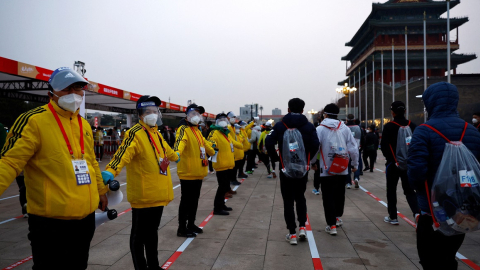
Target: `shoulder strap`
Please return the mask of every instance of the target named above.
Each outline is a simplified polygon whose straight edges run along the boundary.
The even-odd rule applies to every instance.
[[[281,121],[285,126],[288,130],[290,128],[283,122],[285,121]]]
[[[395,124],[400,127],[405,127],[403,126],[398,123],[394,121],[391,121],[391,123]],[[411,122],[410,119],[408,123],[406,126],[410,126]]]
[[[450,143],[451,141],[446,137],[439,131],[433,127],[429,125],[425,124],[421,124],[421,126],[425,126],[429,128],[435,132],[443,138],[448,142]],[[468,123],[465,122],[464,128],[461,136],[460,141],[462,141],[464,137]]]
[[[334,129],[325,125],[321,124],[321,126],[323,126],[331,130],[334,130],[335,131],[339,129],[341,125],[341,121],[340,121],[338,126],[336,126],[338,127]]]

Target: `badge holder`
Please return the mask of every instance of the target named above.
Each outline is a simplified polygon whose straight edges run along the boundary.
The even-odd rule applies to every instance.
[[[160,172],[160,174],[167,176],[168,175],[167,172],[168,167],[170,163],[170,161],[166,158],[162,159],[161,157],[159,160]]]

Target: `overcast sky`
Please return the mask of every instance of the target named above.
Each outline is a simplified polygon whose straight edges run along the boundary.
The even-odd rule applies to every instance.
[[[207,112],[214,113],[233,110],[238,115],[240,106],[257,102],[264,107],[263,114],[271,114],[272,108],[279,107],[285,115],[288,99],[298,96],[306,101],[305,111],[322,108],[336,97],[337,82],[345,78],[345,62],[339,60],[351,49],[343,45],[352,38],[371,11],[372,0],[292,0],[288,1],[272,0],[233,1],[223,0],[162,1],[158,0],[118,1],[42,1],[0,0],[0,56],[50,69],[62,66],[72,66],[75,59],[86,63],[86,77],[97,82],[141,94],[156,95],[164,100],[183,105],[190,99],[205,107]],[[462,0],[461,4],[451,10],[452,16],[469,16],[470,22],[461,27],[459,36],[461,48],[458,52],[480,54],[480,14],[480,0]],[[480,73],[480,60],[475,60],[458,68],[458,73]]]

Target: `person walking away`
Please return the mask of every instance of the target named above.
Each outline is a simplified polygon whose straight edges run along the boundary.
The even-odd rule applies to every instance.
[[[382,133],[381,150],[386,160],[386,180],[387,194],[388,212],[389,216],[385,217],[384,221],[393,225],[399,225],[397,217],[397,192],[396,192],[399,179],[401,180],[403,190],[410,208],[415,219],[420,213],[415,192],[409,183],[407,172],[398,167],[396,154],[397,152],[397,140],[400,127],[410,127],[411,131],[414,132],[416,125],[405,118],[405,104],[401,101],[396,101],[392,103],[390,108],[393,119],[394,120],[384,125],[384,129]]]
[[[372,125],[368,127],[367,127],[365,139],[365,147],[363,156],[363,160],[365,164],[366,168],[370,170],[370,172],[373,172],[374,167],[374,163],[376,162],[377,153],[379,141],[377,135],[373,132],[375,131],[375,127],[376,126]],[[369,158],[370,162],[369,164],[368,160]]]
[[[341,218],[344,212],[345,196],[345,189],[344,185],[348,170],[348,163],[351,158],[353,167],[352,171],[355,172],[358,168],[358,146],[350,130],[347,126],[337,119],[340,110],[336,104],[331,103],[325,106],[324,111],[324,115],[325,119],[316,130],[320,146],[319,168],[315,165],[313,169],[320,170],[320,174],[322,195],[325,217],[327,224],[325,231],[331,235],[337,235],[337,226],[342,226],[343,222]],[[317,158],[315,158],[312,163],[316,162]]]
[[[299,239],[306,239],[306,230],[305,225],[307,218],[307,208],[306,204],[305,193],[308,176],[308,170],[309,160],[318,150],[319,144],[314,127],[303,114],[305,103],[302,99],[294,98],[288,101],[288,113],[284,116],[282,121],[277,123],[269,134],[265,139],[265,144],[271,160],[277,160],[278,156],[275,150],[275,145],[278,144],[280,158],[288,156],[293,158],[281,159],[280,180],[280,184],[281,192],[284,204],[284,216],[289,234],[286,235],[286,241],[293,245],[297,244],[295,213],[294,206],[296,203],[297,219],[299,223]],[[284,134],[291,131],[301,136],[296,137],[293,144],[291,138],[286,143],[284,140]],[[297,162],[301,168],[297,172],[293,173],[295,166]],[[292,157],[289,152],[296,152]],[[290,149],[286,154],[285,149]],[[284,147],[284,144],[289,144]]]
[[[87,268],[90,244],[95,230],[95,209],[100,208],[103,212],[109,203],[106,194],[108,187],[103,183],[99,166],[95,158],[93,133],[87,121],[79,115],[79,108],[84,98],[84,88],[88,83],[81,75],[67,67],[55,69],[49,80],[49,103],[24,113],[17,118],[0,153],[0,195],[4,192],[18,175],[24,170],[28,204],[28,238],[31,242],[33,261],[33,269],[66,269],[83,270]],[[80,166],[81,170],[75,172],[75,166]]]
[[[243,149],[243,145],[235,141],[231,135],[228,126],[228,119],[226,114],[221,113],[216,115],[216,124],[211,126],[211,131],[208,138],[209,141],[217,147],[214,148],[217,153],[212,157],[213,167],[215,169],[217,178],[218,186],[214,201],[214,209],[213,211],[214,215],[229,215],[228,211],[232,211],[232,208],[225,205],[225,194],[230,191],[230,181],[235,165],[234,154],[235,148],[239,149]]]
[[[272,129],[272,123],[268,121],[265,125],[265,129],[262,132],[259,139],[258,148],[261,154],[261,160],[265,165],[267,169],[267,174],[268,172],[267,178],[276,178],[275,167],[275,161],[271,159],[265,145],[265,139]],[[271,161],[273,171],[271,171],[270,163]]]
[[[432,227],[433,223],[429,203],[429,196],[435,176],[439,168],[446,143],[445,139],[427,126],[421,125],[415,129],[408,152],[408,180],[415,190],[421,212],[417,225],[417,247],[420,263],[424,269],[457,269],[458,265],[455,255],[464,241],[465,234],[459,234],[451,236],[444,235],[439,230],[435,231]],[[459,98],[458,90],[455,85],[444,82],[439,82],[428,87],[422,96],[429,118],[425,124],[435,129],[446,138],[451,141],[461,141],[479,162],[480,159],[480,134],[473,125],[466,125],[465,121],[459,118],[457,109]],[[452,177],[451,182],[460,181]]]
[[[346,123],[347,127],[349,127],[352,133],[352,135],[355,139],[358,146],[358,154],[359,158],[358,161],[359,165],[358,166],[358,170],[353,173],[353,180],[352,177],[352,166],[351,159],[349,162],[348,172],[348,176],[346,179],[346,188],[350,190],[352,183],[352,179],[356,189],[359,189],[360,174],[362,171],[363,165],[362,158],[362,147],[365,143],[365,137],[362,130],[359,125],[355,120],[353,114],[349,114],[346,119],[348,119]]]
[[[127,196],[132,208],[132,223],[130,239],[130,249],[135,270],[160,269],[158,258],[158,231],[164,207],[172,201],[174,196],[169,165],[170,161],[180,162],[180,156],[171,149],[158,130],[157,122],[161,125],[161,115],[159,108],[161,102],[158,97],[146,95],[139,98],[135,105],[140,121],[125,133],[125,138],[120,147],[102,173],[104,181],[114,180],[125,166],[127,170]]]
[[[207,155],[212,156],[216,154],[212,147],[212,143],[208,142],[203,136],[198,128],[199,123],[203,120],[202,115],[205,111],[204,108],[193,103],[187,107],[186,114],[186,118],[182,119],[179,125],[174,150],[179,154],[182,159],[177,166],[177,173],[180,180],[181,188],[181,197],[178,218],[179,226],[177,232],[177,236],[184,237],[195,237],[197,233],[203,233],[202,229],[195,225],[196,214],[203,180],[208,173],[208,166]]]
[[[480,112],[477,112],[473,114],[472,122],[475,128],[480,132]]]

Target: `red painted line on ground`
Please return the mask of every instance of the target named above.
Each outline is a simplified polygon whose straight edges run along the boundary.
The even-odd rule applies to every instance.
[[[311,253],[313,265],[315,270],[322,270],[324,269],[322,264],[315,241],[310,222],[309,218],[307,213],[307,220],[305,225],[307,232],[307,238],[309,245],[309,246]]]
[[[473,269],[478,270],[480,270],[480,266],[479,266],[472,261],[457,252],[457,256],[455,256],[466,264]],[[416,228],[416,224],[401,213],[397,211],[397,215],[399,216],[409,224],[413,227]],[[362,187],[362,190],[370,196],[380,202],[382,201],[370,192]]]
[[[161,267],[161,268],[165,270],[169,268],[178,258],[188,246],[195,238],[187,238],[177,250]],[[212,219],[213,215],[213,210],[203,221],[199,226],[201,228],[205,227],[205,225]],[[235,186],[234,190],[238,189],[239,186]],[[243,183],[245,179],[241,179],[240,182]],[[225,201],[229,200],[225,197]]]
[[[30,256],[17,262],[13,264],[2,269],[3,270],[8,270],[13,269],[33,259],[33,256]]]

